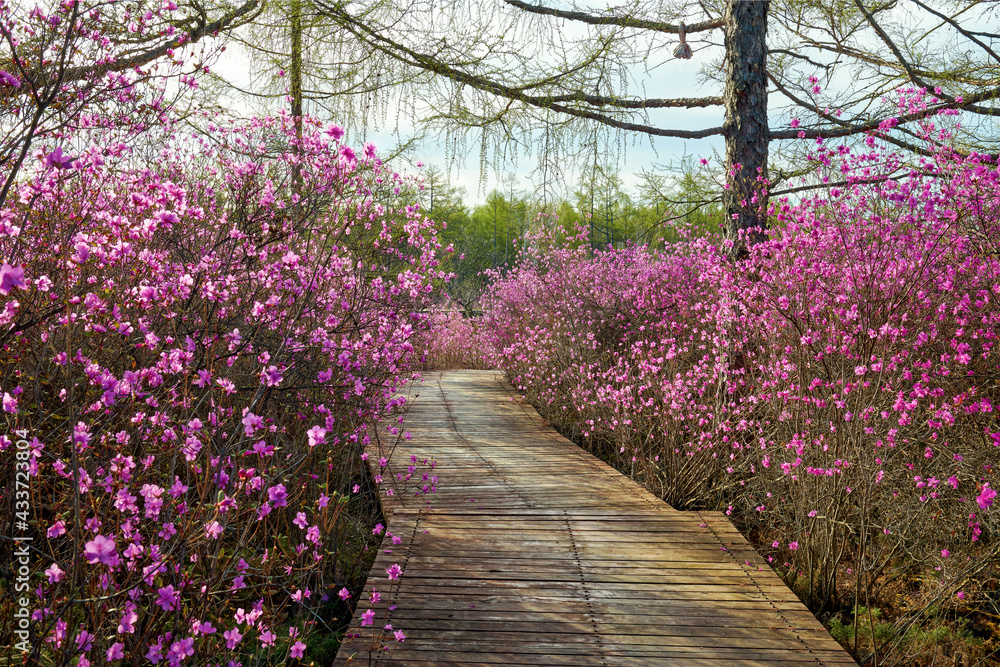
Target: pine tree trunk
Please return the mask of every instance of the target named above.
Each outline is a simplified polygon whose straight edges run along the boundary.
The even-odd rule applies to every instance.
[[[770,0],[730,0],[726,8],[725,23],[726,76],[724,125],[726,149],[727,188],[722,196],[726,214],[725,233],[734,240],[733,257],[740,258],[746,255],[746,246],[764,239],[766,232],[766,195],[758,178],[766,179],[769,134],[767,110],[766,41],[767,19]]]
[[[297,143],[294,153],[300,155],[303,132],[302,117],[303,113],[302,70],[302,11],[301,0],[291,0],[290,52],[291,50],[290,76],[291,112],[294,125]],[[297,163],[293,167],[292,182],[293,190],[297,195],[301,180],[301,166]]]

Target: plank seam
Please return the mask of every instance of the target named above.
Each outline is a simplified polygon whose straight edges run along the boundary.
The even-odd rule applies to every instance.
[[[598,651],[602,666],[607,667],[607,652],[604,644],[602,635],[595,617],[592,602],[592,597],[583,573],[583,568],[577,543],[568,513],[564,510],[566,528],[569,536],[574,556],[574,560],[584,596],[584,600],[586,605],[586,616],[590,623],[596,639]]]
[[[520,494],[517,488],[502,472],[498,470],[488,458],[484,456],[474,444],[459,431],[458,424],[453,411],[451,404],[446,395],[441,381],[442,373],[438,373],[436,379],[441,398],[446,410],[452,426],[452,430],[458,437],[462,439],[471,450],[491,472],[495,474],[508,493],[509,493],[525,504],[530,508],[534,508],[534,503]]]
[[[597,464],[596,469],[608,480],[623,488],[625,492],[644,502],[652,508],[658,510],[662,509],[650,498],[653,494],[634,481],[623,475],[613,467],[551,428],[537,427],[539,432],[555,443],[570,445],[580,452],[582,460],[592,464]],[[514,394],[510,385],[501,381],[501,375],[498,371],[494,376],[496,383],[501,386],[507,394],[513,398]],[[534,419],[519,401],[514,400],[524,415],[534,423]],[[534,414],[540,414],[533,409]],[[665,504],[665,502],[657,498],[661,502]]]
[[[752,585],[771,608],[774,613],[817,664],[821,665],[825,664],[819,656],[815,654],[809,643],[800,634],[793,624],[788,621],[783,612],[776,606],[771,598],[762,588],[754,572],[750,570],[746,563],[740,561],[732,551],[727,548],[725,552],[734,563],[742,569]],[[713,526],[711,521],[699,511],[698,516],[702,518],[703,523],[719,543],[725,544]]]

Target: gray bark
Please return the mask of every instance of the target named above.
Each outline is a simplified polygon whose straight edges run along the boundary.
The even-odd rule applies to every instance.
[[[766,237],[766,196],[757,177],[766,179],[769,135],[767,109],[767,88],[766,45],[767,17],[770,0],[729,0],[725,14],[726,86],[724,98],[725,118],[723,127],[726,147],[727,188],[722,195],[726,217],[725,233],[734,240],[733,254],[737,257],[745,256],[747,243],[755,243]],[[741,230],[745,236],[739,238]]]
[[[301,156],[301,147],[303,136],[302,46],[302,11],[301,0],[291,0],[291,26],[290,30],[291,44],[290,84],[291,102],[291,110],[297,142],[294,151],[297,156]],[[301,183],[301,165],[297,163],[293,166],[292,175],[293,192],[298,193]]]

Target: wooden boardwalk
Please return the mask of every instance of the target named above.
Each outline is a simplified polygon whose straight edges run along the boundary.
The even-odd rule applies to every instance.
[[[678,512],[604,463],[567,441],[545,424],[534,410],[515,400],[494,372],[457,371],[426,374],[424,384],[414,387],[404,426],[413,438],[398,445],[391,459],[404,474],[411,455],[437,461],[438,491],[426,496],[399,493],[386,506],[388,529],[403,542],[383,541],[352,627],[335,664],[369,665],[369,645],[388,646],[391,652],[375,650],[371,664],[406,665],[672,665],[854,665],[854,661],[770,569],[721,512]],[[377,603],[374,625],[362,628],[359,621],[373,589],[385,595],[391,587],[385,570],[396,562],[404,569],[390,600]],[[391,631],[373,643],[373,630],[388,623],[407,635],[403,643],[396,642]]]

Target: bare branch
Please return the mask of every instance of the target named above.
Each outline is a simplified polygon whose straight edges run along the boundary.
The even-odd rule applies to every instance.
[[[942,13],[928,6],[919,0],[910,0],[926,11],[938,17],[946,22],[961,34],[976,44],[991,56],[992,58],[1000,63],[1000,56],[987,45],[973,35],[980,34],[964,30],[958,22]]]
[[[246,20],[253,19],[252,15],[259,5],[259,0],[247,0],[244,4],[211,23],[199,22],[199,27],[179,35],[173,39],[157,47],[149,49],[133,56],[100,65],[89,65],[62,69],[59,83],[83,80],[113,72],[120,72],[140,67],[167,55],[168,51],[196,42],[206,36],[215,34],[242,24]],[[26,93],[19,89],[5,86],[3,95],[0,99]],[[29,71],[28,75],[34,73]]]
[[[866,8],[861,0],[854,0],[854,4],[858,7],[870,25],[882,41],[889,49],[893,54],[901,66],[906,72],[911,82],[921,87],[931,90],[935,87],[927,83],[915,70],[913,66],[905,57],[900,50],[881,26],[875,19],[871,12]],[[948,94],[942,92],[937,95],[951,102],[956,100]]]
[[[830,63],[821,63],[813,60],[805,56],[786,49],[779,49],[769,48],[767,52],[770,54],[780,54],[802,60],[816,67],[829,71],[832,66]]]
[[[646,108],[642,101],[629,102],[607,97],[586,95],[581,93],[559,96],[528,95],[523,91],[536,87],[535,83],[518,86],[510,86],[488,78],[461,70],[429,54],[421,53],[402,44],[391,40],[382,33],[347,13],[341,4],[322,6],[329,15],[338,20],[344,28],[372,47],[396,60],[482,91],[531,106],[555,111],[576,117],[595,121],[611,127],[658,136],[694,139],[723,134],[722,126],[698,130],[670,130],[621,120],[605,114],[566,105],[566,102],[581,101],[597,106],[617,106],[621,108]],[[684,98],[674,101],[658,99],[659,106],[708,106],[722,102],[716,98],[697,99]]]
[[[882,120],[874,120],[861,122],[857,120],[845,121],[807,101],[800,98],[786,88],[769,72],[767,76],[780,92],[798,105],[814,113],[821,118],[840,126],[840,128],[770,131],[769,136],[770,140],[808,138],[834,138],[855,135],[879,129]],[[968,96],[962,103],[953,101],[930,106],[925,110],[899,116],[896,120],[901,124],[935,115],[945,109],[960,108],[964,109],[965,105],[981,101],[1000,98],[1000,87]],[[933,156],[933,152],[911,143],[886,135],[885,140],[908,151],[928,157]]]
[[[717,96],[694,98],[676,98],[626,99],[577,93],[544,98],[556,103],[571,102],[584,102],[596,106],[609,106],[626,109],[675,108],[694,108],[714,106],[721,106],[724,98]]]
[[[678,25],[624,16],[597,16],[583,12],[560,10],[540,5],[529,4],[518,0],[503,0],[509,5],[528,12],[583,22],[593,25],[610,25],[622,27],[647,29],[652,31],[675,34],[680,33],[680,26]],[[705,31],[722,27],[724,23],[722,18],[685,25],[685,31],[689,33]]]

